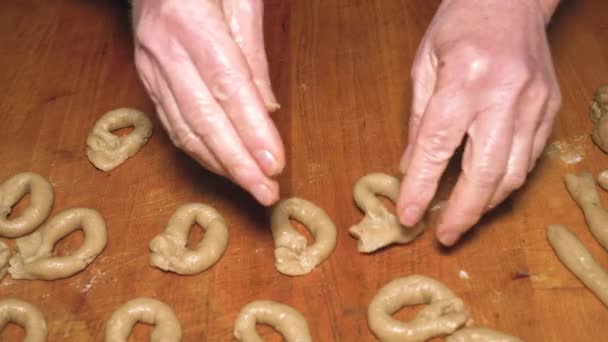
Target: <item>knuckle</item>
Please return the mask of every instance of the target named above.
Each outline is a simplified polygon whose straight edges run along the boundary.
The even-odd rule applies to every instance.
[[[481,166],[477,172],[476,177],[473,182],[483,187],[490,187],[497,184],[499,180],[503,178],[505,174],[504,171],[494,167],[486,166]]]
[[[245,87],[248,83],[252,82],[251,77],[244,72],[230,68],[222,68],[211,74],[208,81],[210,85],[210,90],[214,98],[222,102],[230,101],[232,99],[236,96],[241,88]]]
[[[452,45],[451,49],[446,55],[444,61],[444,67],[452,67],[460,73],[465,76],[466,80],[470,82],[476,81],[488,74],[493,63],[494,59],[492,53],[489,49],[478,44],[467,41],[463,41]]]
[[[503,182],[506,189],[509,192],[516,190],[522,187],[524,184],[527,178],[525,173],[514,173],[516,174],[506,175]]]

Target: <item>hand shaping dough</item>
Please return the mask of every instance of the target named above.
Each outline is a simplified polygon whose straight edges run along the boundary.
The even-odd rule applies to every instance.
[[[176,342],[181,341],[182,332],[180,324],[172,309],[166,304],[155,299],[141,297],[129,301],[119,308],[115,310],[106,324],[105,342],[126,342],[134,326],[138,321],[147,324],[155,326],[151,333],[150,342]]]
[[[0,300],[0,332],[10,322],[18,325],[24,328],[25,334],[24,342],[45,342],[47,339],[47,325],[44,316],[37,307],[27,302],[10,298],[8,299]]]
[[[468,316],[463,303],[451,290],[441,283],[431,278],[419,275],[413,275],[393,280],[379,290],[370,303],[368,310],[368,324],[373,333],[383,342],[392,342],[425,341],[431,338],[450,334],[466,323]],[[414,319],[406,323],[398,321],[391,317],[396,312],[404,306],[419,304],[430,304],[418,312]]]
[[[509,335],[504,333],[489,329],[485,328],[466,328],[459,330],[454,333],[446,338],[446,342],[523,342],[522,340],[514,336]]]
[[[164,232],[150,241],[149,246],[151,252],[149,260],[150,264],[163,270],[175,272],[179,274],[196,274],[210,267],[218,261],[226,249],[229,237],[227,226],[223,218],[214,208],[199,203],[191,203],[179,207],[170,219]],[[195,221],[206,230],[204,238],[200,241],[195,250],[187,250],[188,233]]]
[[[3,279],[7,272],[8,268],[9,261],[10,255],[10,250],[9,248],[4,242],[0,241],[0,281]]]
[[[269,325],[278,331],[283,337],[286,342],[311,342],[312,340],[306,320],[299,312],[289,306],[276,302],[264,300],[250,302],[240,312],[235,322],[234,335],[238,341],[247,342],[263,342],[263,340],[258,334],[255,328],[257,323]]]
[[[54,199],[54,193],[51,184],[44,178],[36,173],[28,172],[24,172],[13,176],[0,185],[0,236],[14,238],[22,236],[31,232],[44,222],[51,211]],[[19,217],[9,220],[7,218],[11,211],[13,206],[28,193],[30,194],[30,206],[24,210]]]
[[[63,211],[54,216],[39,229],[29,235],[16,239],[16,253],[10,260],[9,272],[14,279],[33,279],[52,280],[69,277],[83,270],[101,253],[106,244],[106,226],[102,217],[96,210],[85,208],[72,208]],[[81,247],[71,255],[58,257],[53,256],[53,248],[56,242],[77,229],[82,229],[84,233],[84,241]]]
[[[105,171],[109,171],[120,165],[133,155],[138,152],[147,141],[152,133],[152,123],[143,113],[137,110],[129,108],[120,108],[105,113],[96,123],[88,137],[86,142],[87,146],[86,153],[89,160],[99,169]],[[111,131],[131,126],[135,127],[131,133],[121,137],[114,135]]]
[[[413,228],[409,228],[402,226],[396,216],[390,213],[376,196],[379,195],[385,196],[395,202],[398,196],[400,187],[400,181],[396,178],[392,176],[380,173],[373,173],[362,177],[357,182],[354,187],[354,198],[358,207],[365,212],[365,217],[361,222],[351,227],[349,231],[352,235],[358,239],[358,251],[364,253],[370,253],[394,243],[402,244],[406,244],[414,240],[417,236],[423,232],[425,228],[425,224],[421,222]]]
[[[271,218],[271,228],[275,244],[275,265],[278,271],[286,275],[295,276],[306,274],[328,257],[333,251],[336,245],[337,234],[335,225],[323,210],[310,202],[296,197],[280,202],[273,211]],[[290,217],[302,223],[310,230],[316,241],[308,247],[306,238],[297,232],[290,224]]]
[[[594,95],[591,105],[589,114],[593,125],[592,138],[598,147],[605,152],[608,153],[608,119],[606,114],[608,114],[608,84],[599,88]]]

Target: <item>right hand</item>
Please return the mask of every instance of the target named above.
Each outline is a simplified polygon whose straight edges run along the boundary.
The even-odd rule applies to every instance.
[[[278,183],[270,177],[280,174],[285,164],[283,145],[277,130],[267,112],[279,108],[271,87],[263,37],[263,0],[133,0],[133,20],[135,40],[135,62],[142,81],[155,105],[160,119],[174,144],[182,149],[210,171],[230,179],[248,191],[263,205],[270,205],[278,200]]]

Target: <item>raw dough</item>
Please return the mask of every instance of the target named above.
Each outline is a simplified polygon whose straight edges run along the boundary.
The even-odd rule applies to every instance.
[[[105,342],[126,342],[135,324],[139,322],[155,326],[150,335],[150,342],[168,342],[181,341],[182,332],[180,324],[172,309],[166,304],[156,299],[140,297],[129,301],[119,308],[115,310],[106,324]]]
[[[147,141],[152,133],[152,123],[144,113],[135,109],[129,108],[119,108],[106,113],[98,120],[87,138],[87,146],[86,153],[89,160],[99,169],[105,171],[109,171],[120,165],[133,155],[138,152]],[[132,126],[134,130],[128,134],[121,137],[113,134],[111,131]]]
[[[547,232],[548,239],[553,249],[562,263],[593,293],[601,300],[604,305],[608,307],[608,274],[597,262],[583,244],[569,229],[562,225],[549,225]]]
[[[70,208],[55,215],[39,229],[29,235],[16,239],[16,253],[10,260],[9,272],[14,279],[33,279],[52,280],[69,277],[81,271],[88,266],[105,247],[107,239],[105,222],[100,214],[96,210],[85,208]],[[71,255],[58,257],[53,256],[54,245],[61,239],[77,229],[82,229],[84,233],[84,241],[81,247]]]
[[[280,303],[266,300],[252,301],[244,307],[239,314],[235,322],[234,335],[238,341],[249,342],[263,342],[263,340],[258,334],[255,328],[257,323],[269,325],[278,331],[283,337],[286,342],[308,342],[312,341],[308,326],[304,317],[297,311],[291,307]]]
[[[226,224],[222,216],[213,208],[203,204],[192,203],[184,205],[177,209],[170,219],[164,232],[152,239],[149,244],[150,254],[150,264],[163,270],[170,271],[180,274],[196,274],[210,267],[220,259],[227,247],[229,236]],[[188,240],[188,233],[195,222],[206,230],[204,238],[199,242],[195,250],[190,250],[186,248]]]
[[[461,299],[457,297],[449,288],[434,279],[420,275],[412,275],[393,280],[380,289],[371,302],[368,309],[368,323],[372,332],[383,342],[392,342],[425,341],[431,338],[450,334],[465,324],[468,318],[468,314]],[[398,321],[390,316],[406,305],[430,304],[418,312],[414,319],[406,323]]]
[[[47,335],[48,331],[46,322],[44,317],[40,310],[35,306],[27,302],[16,299],[9,298],[7,299],[0,300],[0,332],[10,322],[18,325],[24,328],[25,334],[24,342],[45,342],[47,339]]]
[[[50,213],[53,205],[54,197],[53,187],[47,180],[38,174],[31,172],[24,172],[13,176],[0,185],[0,236],[14,238],[22,236],[31,232],[43,223]],[[28,208],[24,209],[19,217],[9,220],[7,218],[11,211],[13,206],[28,193],[30,194],[30,203]]]
[[[9,263],[10,255],[10,250],[9,248],[4,242],[0,241],[0,281],[3,279],[7,272]]]
[[[597,177],[597,181],[601,188],[607,191],[608,191],[608,170],[604,170],[600,172]]]
[[[589,113],[593,126],[592,136],[593,140],[600,149],[607,153],[608,153],[608,114],[608,90],[608,85],[604,85],[597,90],[592,101],[590,108],[590,113]]]
[[[459,330],[454,333],[446,338],[446,342],[522,342],[524,341],[514,336],[509,335],[504,333],[489,329],[485,328],[466,328]]]
[[[410,228],[402,226],[396,216],[390,213],[376,196],[379,195],[385,196],[395,202],[398,196],[400,187],[400,181],[396,178],[387,174],[377,173],[373,173],[362,177],[357,182],[354,187],[354,198],[358,207],[365,213],[364,219],[359,223],[352,226],[349,230],[350,234],[359,239],[358,244],[358,251],[364,253],[370,253],[394,243],[402,244],[406,244],[414,240],[417,236],[423,232],[426,225],[422,222],[415,226]]]
[[[290,198],[279,203],[273,211],[271,218],[271,227],[275,243],[275,265],[278,271],[286,275],[295,276],[306,274],[328,257],[333,251],[336,245],[337,234],[335,225],[323,210],[310,202],[297,198]],[[290,224],[290,217],[302,223],[310,230],[316,241],[308,247],[306,238],[297,232]]]

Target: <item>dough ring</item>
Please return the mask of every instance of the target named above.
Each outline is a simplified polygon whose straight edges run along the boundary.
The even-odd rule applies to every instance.
[[[149,244],[150,254],[150,264],[163,270],[183,274],[196,274],[210,267],[220,259],[227,247],[229,236],[226,224],[222,216],[213,208],[203,204],[191,203],[184,205],[177,209],[170,219],[164,232],[152,239]],[[194,250],[187,249],[188,233],[195,222],[202,226],[206,231],[205,235]]]
[[[445,342],[522,342],[524,341],[514,336],[509,335],[504,333],[489,329],[485,328],[464,328],[447,337]]]
[[[87,138],[87,146],[86,153],[88,158],[95,167],[104,171],[109,171],[119,166],[129,158],[140,150],[152,134],[152,123],[145,114],[135,109],[127,108],[119,108],[106,113],[98,120]],[[133,131],[126,135],[121,137],[113,134],[112,130],[134,126]]]
[[[396,178],[387,174],[377,173],[373,173],[362,177],[358,180],[354,187],[354,198],[358,207],[365,212],[365,216],[363,220],[349,229],[350,234],[358,239],[358,251],[362,253],[370,253],[394,243],[402,244],[406,244],[414,240],[417,236],[423,232],[426,225],[422,222],[411,228],[402,226],[396,216],[390,213],[376,196],[379,195],[385,196],[395,202],[398,196],[400,187],[400,181]]]
[[[393,280],[379,290],[370,303],[368,310],[368,323],[372,332],[383,342],[402,341],[425,341],[431,338],[451,334],[466,323],[468,316],[463,303],[451,290],[441,283],[431,278],[419,275],[413,275]],[[401,308],[405,306],[419,304],[430,304],[418,312],[414,319],[406,323],[395,320],[391,316]]]
[[[46,322],[44,316],[37,307],[27,302],[20,300],[9,298],[7,299],[0,300],[0,332],[10,322],[18,325],[24,328],[25,334],[24,342],[46,342],[48,331]]]
[[[604,152],[608,153],[608,85],[604,85],[598,89],[595,93],[591,103],[589,115],[593,125],[592,138],[595,144]]]
[[[133,328],[137,322],[153,325],[154,327],[149,338],[151,342],[166,342],[181,341],[182,330],[179,321],[170,306],[156,299],[140,297],[129,301],[113,312],[112,317],[106,322],[105,342],[126,342]]]
[[[22,236],[31,232],[43,223],[51,211],[54,199],[54,194],[52,185],[44,178],[38,174],[30,172],[24,172],[13,176],[0,185],[0,236],[14,238]],[[20,216],[11,220],[7,219],[14,205],[29,192],[30,195],[30,202],[29,207],[22,211]]]
[[[330,255],[333,251],[336,245],[337,234],[335,225],[324,211],[310,202],[299,198],[290,198],[279,203],[272,212],[271,221],[271,228],[275,244],[275,265],[278,271],[286,275],[295,276],[307,274]],[[296,231],[291,224],[290,217],[307,226],[316,241],[311,245],[307,247],[307,239]]]
[[[234,335],[238,341],[247,342],[264,342],[257,332],[255,327],[257,323],[268,325],[277,330],[283,337],[286,342],[308,342],[312,341],[308,326],[304,317],[297,311],[291,307],[280,303],[266,300],[259,300],[247,304],[240,312],[235,322]]]
[[[0,241],[0,281],[3,279],[7,272],[8,268],[9,261],[10,255],[10,250],[9,248],[4,242]]]
[[[87,267],[104,248],[106,244],[106,227],[102,217],[96,210],[85,208],[73,208],[64,210],[54,216],[40,228],[31,234],[17,239],[16,244],[16,253],[10,260],[9,272],[14,279],[33,279],[52,280],[64,278],[74,275]],[[71,255],[58,257],[53,256],[53,248],[56,242],[77,229],[82,229],[84,233],[84,241],[81,247]]]

